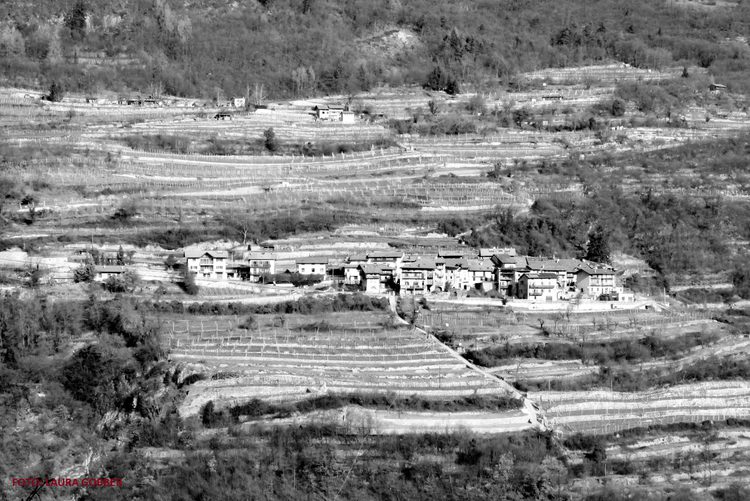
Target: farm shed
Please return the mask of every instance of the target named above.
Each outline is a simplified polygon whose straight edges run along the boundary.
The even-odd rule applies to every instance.
[[[343,106],[335,105],[316,105],[313,109],[316,113],[316,118],[320,120],[329,121],[342,121],[344,112],[345,111]]]
[[[101,266],[96,266],[96,280],[104,281],[111,277],[118,277],[127,271],[127,267],[119,265],[105,265]]]

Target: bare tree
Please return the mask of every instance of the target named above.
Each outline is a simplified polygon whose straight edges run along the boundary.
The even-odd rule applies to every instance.
[[[253,104],[257,106],[261,106],[265,100],[266,96],[265,89],[263,84],[256,83],[254,89],[252,97],[253,99]]]

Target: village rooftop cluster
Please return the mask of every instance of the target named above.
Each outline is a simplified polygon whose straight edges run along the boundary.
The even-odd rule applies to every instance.
[[[424,295],[445,292],[467,293],[473,291],[492,296],[544,301],[583,299],[633,301],[635,296],[618,284],[618,271],[611,266],[580,259],[542,258],[516,255],[515,249],[482,249],[477,253],[466,250],[441,250],[432,255],[408,254],[397,249],[379,250],[348,256],[342,263],[321,255],[297,258],[292,265],[281,266],[279,257],[273,252],[251,250],[238,253],[222,250],[187,248],[185,252],[187,271],[200,280],[261,282],[267,284],[275,283],[283,276],[295,275],[308,284],[329,281],[370,294]]]

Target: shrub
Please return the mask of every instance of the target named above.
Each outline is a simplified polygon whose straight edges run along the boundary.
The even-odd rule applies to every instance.
[[[85,283],[93,281],[96,275],[96,268],[94,264],[89,262],[83,264],[73,272],[74,283],[78,283],[85,282]]]
[[[127,270],[118,277],[114,276],[110,276],[104,283],[103,285],[106,290],[112,293],[132,292],[137,286],[139,282],[139,277],[133,270]]]
[[[59,102],[63,100],[64,94],[64,89],[62,85],[56,81],[53,81],[49,89],[49,94],[47,95],[47,99],[52,102]]]
[[[179,284],[185,293],[189,295],[197,295],[199,291],[199,287],[197,285],[195,281],[195,274],[185,269],[182,282]]]
[[[279,149],[279,144],[275,132],[273,128],[268,128],[263,132],[264,138],[264,142],[265,148],[269,151],[274,152]]]

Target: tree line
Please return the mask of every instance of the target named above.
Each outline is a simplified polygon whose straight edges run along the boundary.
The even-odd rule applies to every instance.
[[[0,9],[0,65],[8,82],[21,86],[37,78],[71,90],[91,92],[104,89],[120,93],[167,94],[221,99],[228,96],[281,97],[365,91],[376,84],[416,84],[451,93],[489,83],[511,85],[518,72],[615,60],[646,68],[657,68],[676,63],[703,66],[739,93],[748,90],[746,75],[749,52],[746,46],[730,40],[747,32],[749,14],[747,4],[709,10],[676,8],[669,2],[601,0],[593,10],[585,0],[526,2],[507,0],[459,5],[448,0],[348,1],[284,0],[243,2],[232,7],[213,4],[194,5],[178,0],[79,1],[63,4],[44,0],[31,12],[7,1]],[[415,42],[387,51],[377,50],[378,36],[389,34],[382,27],[407,30]],[[126,58],[121,65],[90,66],[80,60],[90,53]],[[64,23],[54,24],[52,18],[62,15]]]

